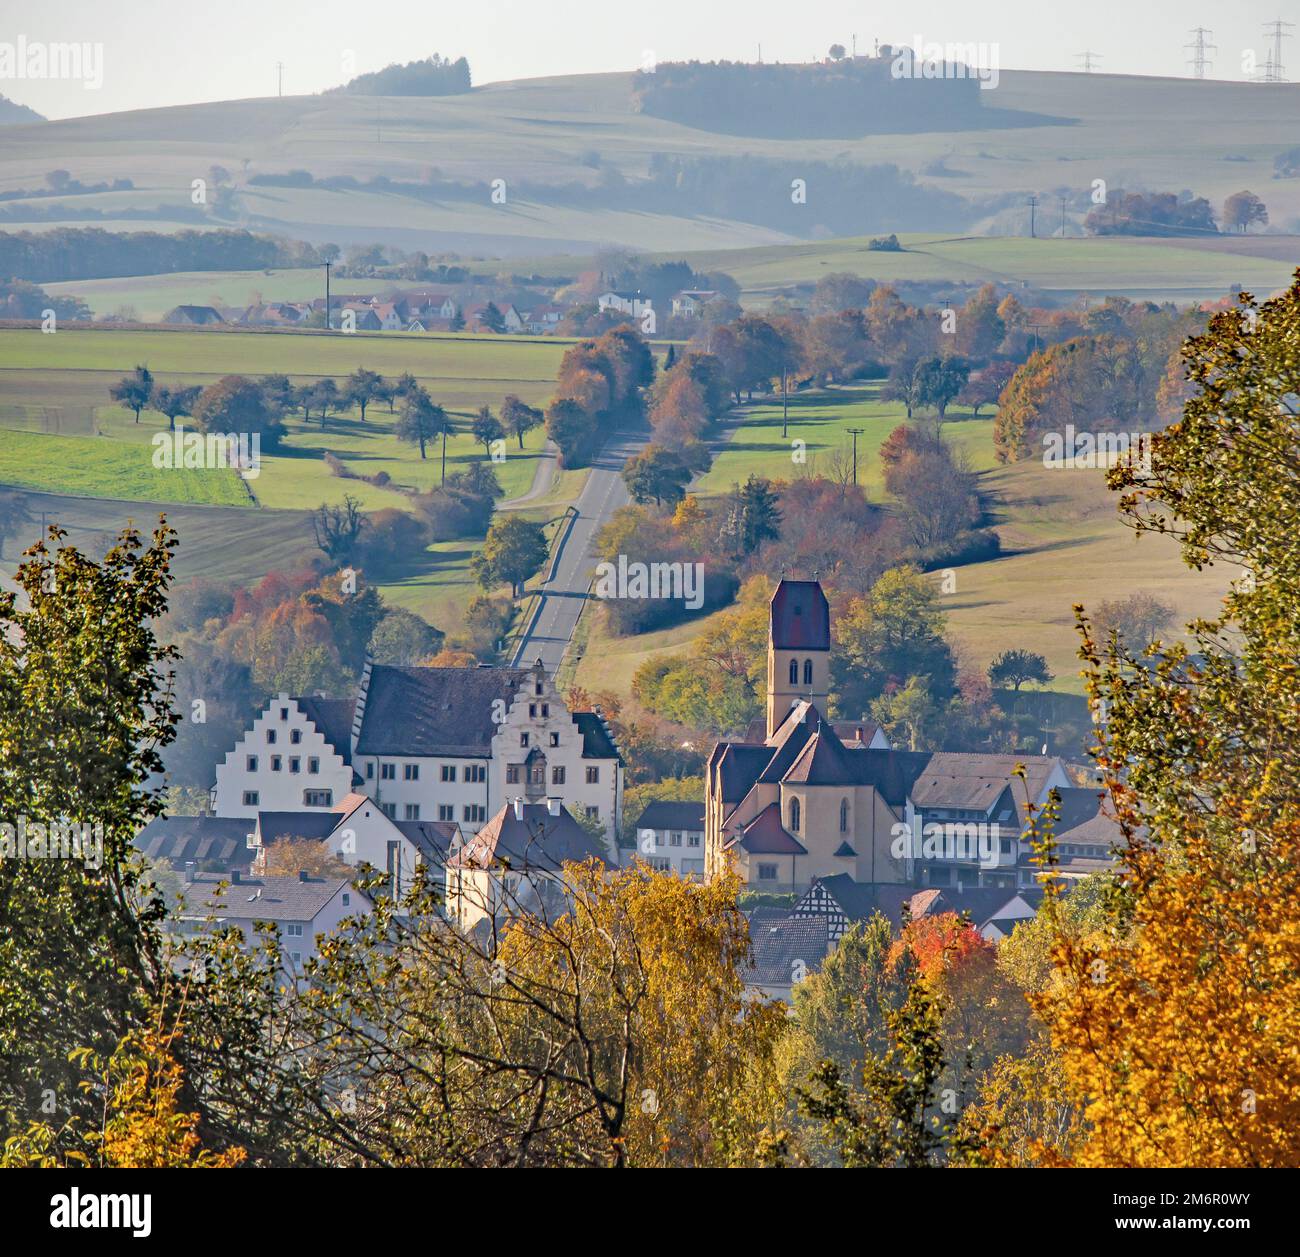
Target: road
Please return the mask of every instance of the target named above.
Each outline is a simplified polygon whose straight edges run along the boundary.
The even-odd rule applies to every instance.
[[[593,549],[595,535],[617,510],[631,501],[620,472],[628,457],[640,451],[649,439],[648,428],[615,433],[593,463],[585,485],[575,504],[577,513],[562,542],[553,578],[542,583],[542,597],[529,630],[520,642],[512,662],[517,666],[531,665],[540,657],[548,673],[554,673],[563,659],[586,600],[596,560]]]

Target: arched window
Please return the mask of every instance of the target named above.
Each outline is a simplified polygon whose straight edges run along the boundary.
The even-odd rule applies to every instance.
[[[840,810],[840,832],[843,834],[848,832],[849,820],[849,803],[846,797],[841,801]]]
[[[797,833],[800,829],[801,818],[800,811],[800,801],[796,798],[792,798],[789,811],[790,819],[790,827],[791,831]]]
[[[798,685],[798,661],[792,658],[789,665],[789,680],[791,685]]]
[[[811,686],[813,682],[813,664],[811,659],[807,659],[804,663],[803,678],[805,686]]]

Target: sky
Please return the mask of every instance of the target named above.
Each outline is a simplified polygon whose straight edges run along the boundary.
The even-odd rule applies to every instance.
[[[1096,0],[1066,7],[1037,0],[912,0],[904,4],[857,4],[833,0],[570,0],[308,0],[0,0],[0,93],[54,118],[276,94],[278,61],[283,63],[283,94],[309,94],[338,84],[351,75],[438,53],[469,58],[475,83],[638,68],[645,60],[732,59],[773,61],[804,61],[823,56],[833,42],[867,51],[874,43],[952,42],[993,44],[1002,69],[1072,70],[1085,50],[1097,54],[1101,72],[1187,76],[1191,27],[1208,27],[1218,48],[1209,77],[1241,80],[1247,52],[1263,64],[1268,51],[1263,24],[1276,18],[1297,22],[1293,37],[1283,42],[1283,64],[1291,81],[1300,81],[1300,0]],[[17,49],[21,37],[29,50],[35,42],[92,45],[86,71],[102,56],[102,81],[6,77],[5,46]]]

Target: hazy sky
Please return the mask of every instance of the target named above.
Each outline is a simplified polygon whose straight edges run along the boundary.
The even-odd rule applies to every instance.
[[[859,4],[830,0],[512,0],[105,0],[0,0],[0,67],[4,44],[74,42],[103,45],[103,85],[90,91],[80,82],[0,78],[0,92],[53,118],[276,93],[276,61],[284,61],[284,94],[312,93],[342,82],[348,52],[358,73],[436,53],[468,56],[476,83],[559,74],[634,69],[648,52],[658,59],[755,59],[760,42],[764,60],[808,60],[837,42],[867,50],[874,42],[951,41],[996,43],[1001,68],[1076,69],[1076,54],[1091,49],[1105,72],[1188,75],[1184,45],[1196,23],[1211,29],[1217,49],[1211,77],[1241,80],[1243,51],[1253,49],[1261,63],[1268,54],[1262,24],[1279,17],[1300,23],[1299,0],[1100,0],[1067,6],[1040,0],[917,0],[904,4]],[[1300,37],[1283,43],[1283,62],[1292,81],[1300,81]]]

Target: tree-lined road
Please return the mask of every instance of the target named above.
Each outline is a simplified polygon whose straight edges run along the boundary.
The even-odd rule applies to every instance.
[[[620,473],[627,459],[644,448],[649,439],[648,428],[615,432],[593,463],[587,481],[574,506],[577,513],[568,526],[561,541],[553,579],[543,581],[541,599],[529,629],[518,645],[513,662],[518,665],[530,665],[539,657],[550,674],[561,664],[588,595],[595,563],[594,544],[596,534],[620,507],[627,505],[631,499]]]

